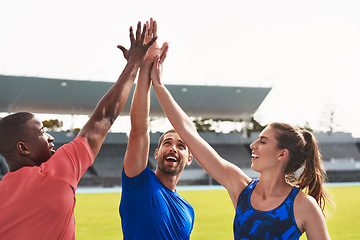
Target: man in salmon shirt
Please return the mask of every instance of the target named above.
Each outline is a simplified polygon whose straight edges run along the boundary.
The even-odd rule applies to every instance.
[[[7,116],[0,120],[0,154],[4,156],[9,167],[9,171],[0,182],[0,238],[5,240],[28,239],[75,239],[75,221],[74,217],[75,193],[79,180],[86,170],[92,165],[111,126],[124,107],[138,71],[143,63],[148,49],[156,39],[155,37],[146,44],[144,40],[147,29],[146,24],[142,30],[140,21],[137,26],[136,36],[134,36],[132,28],[130,28],[130,36],[131,46],[129,50],[124,51],[122,46],[117,46],[122,50],[127,61],[125,68],[117,81],[99,102],[90,118],[73,141],[60,147],[55,153],[53,149],[54,138],[45,132],[41,121],[32,114],[27,112],[20,112]]]

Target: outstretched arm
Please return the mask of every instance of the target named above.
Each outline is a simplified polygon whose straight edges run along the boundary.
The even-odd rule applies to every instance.
[[[97,105],[89,120],[84,126],[79,133],[79,135],[85,138],[92,150],[96,158],[99,151],[108,131],[117,117],[118,117],[126,102],[130,92],[138,70],[141,65],[143,64],[146,53],[151,45],[155,42],[156,38],[154,38],[147,43],[144,43],[145,35],[147,27],[145,24],[142,33],[141,30],[141,23],[138,22],[136,34],[135,38],[132,27],[130,27],[130,36],[131,46],[129,50],[128,50],[121,46],[117,46],[123,51],[124,56],[127,60],[127,64],[118,79],[108,92],[104,95]]]
[[[165,113],[172,125],[185,143],[186,143],[194,156],[202,166],[213,178],[227,189],[234,206],[236,206],[237,199],[240,193],[250,181],[250,178],[246,176],[242,170],[236,166],[222,158],[218,154],[198,133],[194,125],[191,120],[176,102],[161,80],[162,66],[166,56],[166,52],[161,58],[159,56],[155,59],[151,73],[151,78],[153,86],[159,101]]]
[[[163,54],[165,43],[160,50],[156,41],[149,49],[146,55],[144,64],[140,68],[138,81],[135,90],[131,106],[131,111],[130,115],[131,121],[131,127],[126,154],[124,160],[124,168],[125,174],[129,177],[134,177],[141,173],[145,168],[148,162],[150,139],[148,131],[149,122],[150,100],[150,72],[154,59],[157,54]],[[149,42],[155,37],[157,37],[157,23],[151,19],[149,24],[147,21],[148,30],[145,37],[145,42]]]

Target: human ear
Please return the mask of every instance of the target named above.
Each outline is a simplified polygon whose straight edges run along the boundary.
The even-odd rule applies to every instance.
[[[25,155],[26,155],[30,154],[30,150],[29,152],[27,145],[26,147],[26,143],[22,142],[17,142],[16,147],[17,150],[20,154]]]
[[[158,153],[159,151],[157,147],[154,153],[155,160],[156,158],[157,160]]]
[[[287,149],[282,149],[279,155],[279,159],[283,159],[288,157],[289,155],[289,150]]]
[[[186,163],[187,167],[188,166],[192,163],[193,159],[193,156],[191,155],[188,156],[188,161]]]

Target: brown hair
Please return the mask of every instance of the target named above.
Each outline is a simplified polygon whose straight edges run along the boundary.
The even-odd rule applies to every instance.
[[[163,142],[165,135],[172,132],[176,133],[177,132],[173,129],[171,129],[162,134],[160,138],[159,139],[157,147],[159,149],[161,145],[162,141]]]
[[[157,147],[159,149],[161,145],[161,144],[163,141],[166,134],[171,133],[177,133],[175,129],[171,129],[162,134],[160,138],[159,139]],[[190,156],[191,154],[190,149],[188,147],[187,145],[187,147],[189,154]]]
[[[323,183],[326,179],[326,173],[323,169],[322,164],[322,157],[316,140],[312,133],[306,130],[299,130],[288,124],[282,123],[273,123],[269,125],[276,130],[276,134],[277,144],[279,149],[289,149],[289,160],[285,170],[286,179],[293,182],[302,190],[306,190],[307,194],[315,198],[323,213],[325,212],[325,202],[327,201],[333,205],[333,202],[330,196],[323,186]],[[303,170],[300,176],[296,179],[295,172],[303,166]]]

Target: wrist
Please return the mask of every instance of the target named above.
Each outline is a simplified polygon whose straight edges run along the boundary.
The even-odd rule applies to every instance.
[[[155,89],[156,88],[164,88],[165,87],[163,83],[161,81],[155,80],[156,81],[152,81],[152,83]]]
[[[140,70],[150,72],[152,67],[152,62],[145,62],[140,66]]]
[[[140,68],[141,64],[138,62],[128,61],[126,65],[127,68],[136,69]]]

